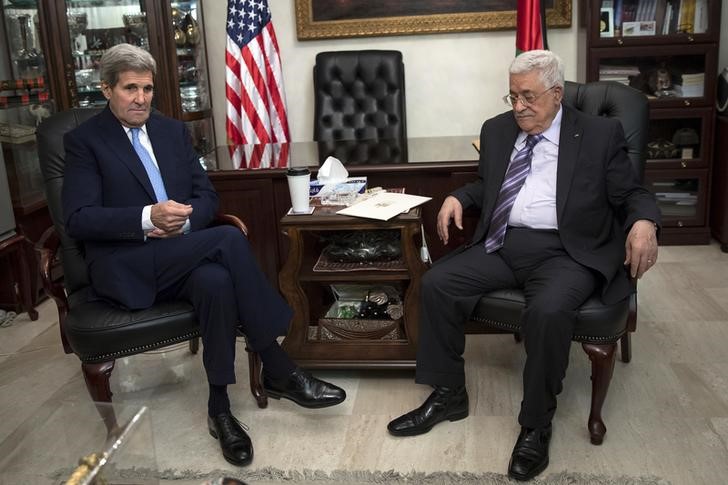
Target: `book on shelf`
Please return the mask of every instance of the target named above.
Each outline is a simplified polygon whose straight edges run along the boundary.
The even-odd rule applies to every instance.
[[[694,33],[698,34],[707,32],[709,24],[708,13],[708,0],[695,0],[695,12],[694,29]]]
[[[695,9],[695,0],[681,0],[680,5],[679,18],[677,32],[686,33],[693,33],[694,29]]]
[[[681,0],[673,0],[671,4],[672,6],[670,22],[668,28],[668,34],[675,34],[678,30],[678,22],[680,14],[680,10]]]
[[[656,25],[656,34],[664,34],[664,26],[667,4],[667,0],[657,0],[655,4],[655,15],[654,17]]]
[[[638,67],[634,65],[617,65],[603,64],[599,66],[599,72],[600,76],[605,75],[620,75],[624,76],[639,75],[640,71]]]

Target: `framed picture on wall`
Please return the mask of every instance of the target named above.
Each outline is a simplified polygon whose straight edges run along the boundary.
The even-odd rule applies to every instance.
[[[516,0],[307,0],[295,0],[297,34],[299,40],[396,35],[422,34],[516,29]],[[572,0],[543,0],[546,5],[547,26],[552,27],[571,27]]]

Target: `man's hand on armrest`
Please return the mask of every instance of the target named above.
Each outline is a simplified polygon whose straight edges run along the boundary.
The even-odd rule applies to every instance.
[[[438,235],[443,244],[447,245],[449,238],[449,229],[450,221],[453,220],[457,228],[461,230],[463,229],[462,224],[463,207],[459,200],[453,196],[448,196],[443,203],[437,217],[437,229]]]
[[[632,226],[628,234],[625,246],[626,252],[625,266],[629,266],[632,278],[641,278],[644,273],[655,264],[657,260],[658,250],[656,231],[656,226],[654,222],[646,219],[642,219],[636,221]]]

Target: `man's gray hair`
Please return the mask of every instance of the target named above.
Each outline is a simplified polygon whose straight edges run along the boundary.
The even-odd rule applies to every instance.
[[[138,73],[145,72],[151,72],[154,77],[156,74],[156,62],[150,53],[142,48],[125,43],[114,46],[104,52],[100,61],[100,76],[101,80],[113,88],[118,81],[120,73],[128,71],[133,71]]]
[[[522,74],[538,70],[539,76],[545,88],[549,88],[553,86],[559,86],[563,88],[564,84],[564,66],[563,62],[559,56],[552,52],[547,50],[532,50],[521,53],[512,62],[509,69],[509,74]]]

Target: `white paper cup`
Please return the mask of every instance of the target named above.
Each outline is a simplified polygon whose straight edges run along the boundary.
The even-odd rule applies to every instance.
[[[307,213],[309,210],[309,196],[310,172],[308,168],[303,167],[301,168],[288,168],[287,177],[293,213]]]

